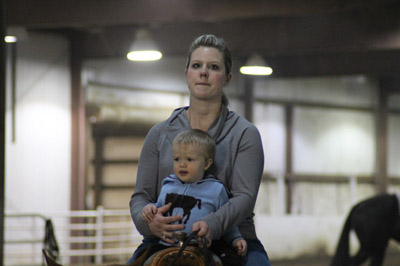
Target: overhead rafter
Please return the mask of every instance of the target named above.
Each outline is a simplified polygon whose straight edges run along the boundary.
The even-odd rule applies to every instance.
[[[240,19],[266,17],[306,16],[320,14],[326,14],[364,8],[370,8],[374,9],[384,4],[397,2],[393,0],[330,0],[326,1],[316,0],[289,0],[275,1],[253,0],[249,1],[233,0],[208,1],[200,0],[137,0],[133,1],[129,0],[60,0],[56,1],[50,0],[9,0],[9,25],[27,25],[31,28],[51,28],[109,26],[139,24],[190,22],[211,22]]]
[[[79,31],[82,37],[82,55],[84,59],[125,57],[127,51],[137,30],[144,26],[149,28],[155,40],[161,47],[164,56],[185,56],[188,46],[196,36],[206,33],[213,33],[226,39],[237,61],[243,60],[251,54],[256,52],[279,65],[281,70],[273,75],[295,75],[331,73],[342,73],[346,70],[351,73],[362,73],[366,70],[375,73],[384,73],[391,69],[399,69],[394,61],[399,59],[400,43],[400,2],[396,0],[253,0],[246,1],[236,0],[205,1],[201,0],[84,0],[35,0],[9,0],[9,26],[22,26],[30,30],[50,31],[64,34],[73,31]],[[292,67],[300,65],[305,66],[301,68]]]

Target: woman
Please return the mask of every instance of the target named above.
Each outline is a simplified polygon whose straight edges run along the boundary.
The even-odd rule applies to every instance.
[[[201,229],[197,236],[206,236],[209,240],[219,239],[224,232],[235,226],[239,226],[240,232],[248,243],[248,252],[245,258],[245,265],[270,265],[267,254],[256,235],[253,217],[253,211],[263,171],[264,158],[260,135],[256,127],[240,116],[226,108],[227,100],[222,88],[229,84],[232,76],[231,72],[232,60],[231,54],[224,41],[212,35],[202,35],[193,42],[190,48],[185,72],[186,80],[190,93],[190,106],[176,109],[168,119],[154,126],[149,132],[144,143],[140,158],[135,191],[131,198],[130,207],[132,217],[137,229],[144,237],[143,242],[138,248],[129,262],[134,260],[138,254],[161,238],[167,242],[172,243],[172,231],[184,229],[182,224],[169,224],[182,218],[181,216],[165,217],[161,214],[169,210],[169,204],[159,208],[156,216],[150,223],[146,223],[141,217],[142,208],[150,202],[155,202],[160,190],[162,179],[173,172],[173,165],[170,157],[172,153],[172,141],[179,132],[191,129],[200,129],[209,133],[214,139],[216,143],[215,162],[209,171],[223,183],[232,195],[229,201],[217,211],[204,218],[201,223],[201,227],[192,230]]]

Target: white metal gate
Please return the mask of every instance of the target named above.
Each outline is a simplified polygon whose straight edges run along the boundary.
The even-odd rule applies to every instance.
[[[46,219],[51,219],[53,223],[55,232],[56,239],[58,243],[60,254],[59,263],[65,265],[84,265],[108,263],[125,263],[140,243],[142,238],[135,228],[130,215],[129,210],[106,210],[99,206],[97,210],[85,211],[69,211],[45,214],[7,212],[5,218],[5,265],[42,265],[43,261],[42,256],[43,243],[45,232],[45,223]]]

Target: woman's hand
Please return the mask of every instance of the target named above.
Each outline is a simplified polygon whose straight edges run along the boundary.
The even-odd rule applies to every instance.
[[[207,246],[208,248],[211,244],[211,233],[210,229],[208,225],[205,221],[198,221],[194,223],[192,227],[192,231],[196,231],[199,230],[199,232],[197,234],[197,240],[201,245],[201,237],[204,235],[207,241]]]
[[[174,244],[174,240],[172,238],[172,232],[175,231],[184,229],[184,225],[182,224],[170,224],[172,223],[183,219],[182,215],[172,216],[167,217],[163,216],[163,213],[167,212],[171,206],[171,203],[168,204],[163,206],[159,208],[158,208],[157,212],[151,222],[148,223],[149,228],[152,233],[156,236],[169,243]]]

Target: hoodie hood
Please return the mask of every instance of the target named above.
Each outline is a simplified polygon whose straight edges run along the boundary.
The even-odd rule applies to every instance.
[[[233,126],[236,124],[239,119],[239,116],[235,115],[235,113],[231,111],[225,106],[223,105],[219,116],[211,125],[207,132],[214,140],[217,144],[220,140],[224,139],[226,135],[228,135]],[[187,118],[186,112],[190,107],[186,106],[174,110],[167,122],[166,131],[167,137],[171,143],[177,134],[184,130],[191,130],[190,124]]]
[[[185,184],[185,182],[183,182],[174,174],[172,174],[163,179],[162,184],[162,185],[176,183],[181,184]],[[211,182],[222,183],[212,175],[211,174],[207,174],[202,180],[200,180],[192,183],[195,184],[199,184],[207,182]]]

